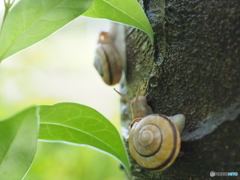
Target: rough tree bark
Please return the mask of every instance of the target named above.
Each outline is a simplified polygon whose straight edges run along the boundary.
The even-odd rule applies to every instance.
[[[150,105],[155,113],[161,113],[169,116],[180,113],[186,115],[186,125],[182,135],[182,145],[181,150],[184,154],[177,159],[173,165],[165,171],[159,172],[150,172],[143,169],[131,159],[133,175],[130,179],[153,179],[210,179],[210,171],[221,172],[238,172],[240,178],[240,117],[236,118],[240,112],[240,1],[236,0],[229,1],[225,0],[208,0],[204,1],[198,0],[182,0],[178,1],[174,0],[141,0],[140,3],[143,7],[149,19],[154,31],[154,45],[151,44],[147,36],[141,31],[131,28],[126,29],[127,43],[127,66],[126,79],[121,83],[122,87],[121,92],[125,94],[130,98],[134,98],[138,86],[142,84],[142,89],[141,94],[147,96]],[[129,125],[132,120],[129,105],[122,101],[122,131],[127,143]]]

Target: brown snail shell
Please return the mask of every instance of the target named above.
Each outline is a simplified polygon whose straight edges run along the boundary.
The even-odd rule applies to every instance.
[[[95,56],[94,61],[94,65],[100,75],[105,83],[109,85],[113,85],[116,84],[120,81],[122,74],[122,67],[121,62],[119,59],[120,57],[118,52],[114,45],[108,44],[103,44],[99,43],[97,47]],[[102,32],[102,34],[104,33],[106,32]]]
[[[119,83],[123,73],[124,72],[121,72],[126,70],[126,60],[125,43],[124,26],[117,23],[113,23],[112,21],[109,32],[103,32],[105,31],[100,32],[97,46],[94,61],[94,65],[100,75],[105,83],[109,85],[114,85],[118,83]]]
[[[129,147],[130,153],[133,158],[139,165],[148,170],[153,171],[161,171],[169,167],[175,160],[179,153],[180,148],[181,144],[181,140],[179,131],[175,124],[169,119],[165,115],[153,114],[147,116],[143,118],[138,122],[134,123],[130,131],[129,140]]]
[[[136,162],[142,167],[150,171],[161,171],[169,167],[175,160],[179,153],[181,144],[181,140],[180,135],[185,125],[185,117],[183,114],[179,114],[172,116],[168,117],[164,115],[157,114],[153,114],[151,107],[147,104],[147,100],[145,96],[140,96],[140,89],[139,87],[137,93],[134,100],[130,100],[124,95],[115,90],[119,94],[131,105],[131,109],[133,118],[134,119],[130,125],[130,131],[128,143],[129,143],[129,150],[131,155]]]

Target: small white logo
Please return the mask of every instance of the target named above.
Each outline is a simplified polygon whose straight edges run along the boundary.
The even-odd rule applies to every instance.
[[[210,174],[211,177],[214,177],[215,176],[215,172],[213,171],[211,171]]]
[[[238,172],[217,172],[211,171],[210,174],[211,177],[218,176],[238,176]]]

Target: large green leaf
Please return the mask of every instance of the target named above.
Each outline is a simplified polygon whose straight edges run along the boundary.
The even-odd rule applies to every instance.
[[[16,4],[7,16],[4,22],[0,36],[0,61],[20,51],[45,38],[77,17],[83,13],[91,4],[93,0],[22,0],[17,4]]]
[[[18,180],[22,179],[27,172],[31,165],[36,151],[37,144],[39,119],[38,112],[38,108],[34,107],[27,109],[16,115],[7,119],[0,121],[0,180]]]
[[[58,142],[69,143],[77,145],[83,145],[93,147],[115,157],[122,162],[126,169],[129,174],[130,172],[130,167],[128,157],[123,143],[118,132],[114,126],[103,116],[95,110],[89,107],[83,105],[72,103],[60,103],[52,106],[41,106],[40,115],[41,119],[40,128],[39,139],[50,141]]]
[[[102,18],[112,20],[114,21],[123,23],[127,25],[133,26],[147,33],[150,38],[150,39],[153,44],[153,31],[149,22],[142,8],[139,3],[135,0],[95,0],[90,7],[83,15],[89,17],[98,18]]]

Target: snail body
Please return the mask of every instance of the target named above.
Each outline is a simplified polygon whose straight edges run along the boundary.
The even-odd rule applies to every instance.
[[[178,155],[180,150],[181,142],[180,134],[184,128],[185,122],[185,115],[180,114],[170,117],[164,115],[158,114],[153,114],[152,110],[150,106],[148,106],[146,97],[142,96],[139,96],[140,92],[139,88],[137,94],[134,100],[130,100],[123,95],[118,92],[125,100],[131,104],[131,108],[133,117],[133,120],[130,126],[129,143],[129,150],[131,155],[136,162],[142,167],[150,171],[161,171],[167,168],[172,164],[173,164]]]
[[[94,65],[100,75],[105,83],[109,85],[113,85],[117,84],[120,80],[122,76],[122,70],[125,69],[125,47],[124,32],[124,28],[122,25],[115,23],[111,22],[111,27],[109,32],[103,32],[105,31],[100,32],[95,55],[94,61]]]

